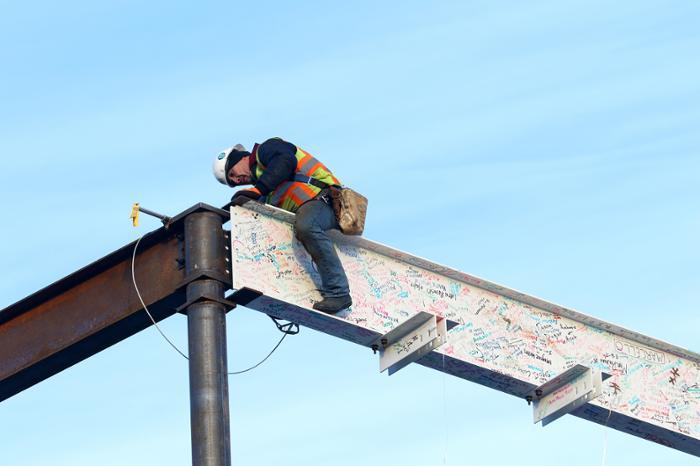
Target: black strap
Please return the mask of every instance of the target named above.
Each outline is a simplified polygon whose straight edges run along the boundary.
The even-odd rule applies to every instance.
[[[321,189],[324,189],[335,185],[328,184],[312,177],[299,174],[295,174],[293,179],[296,181],[312,185]]]
[[[299,326],[297,323],[289,322],[285,324],[281,324],[278,318],[268,315],[273,321],[279,330],[283,333],[289,335],[294,335],[299,333]]]

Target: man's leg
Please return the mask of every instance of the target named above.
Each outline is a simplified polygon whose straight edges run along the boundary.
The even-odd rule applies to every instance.
[[[295,227],[296,236],[311,256],[318,269],[321,279],[321,293],[324,298],[317,309],[329,312],[335,312],[351,305],[348,281],[333,244],[326,231],[338,227],[332,207],[322,200],[314,199],[301,206],[296,212]]]

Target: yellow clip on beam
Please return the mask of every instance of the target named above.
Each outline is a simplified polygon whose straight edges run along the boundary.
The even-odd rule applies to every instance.
[[[139,207],[139,203],[134,203],[132,207],[132,209],[130,217],[132,219],[132,223],[134,227],[138,227]]]

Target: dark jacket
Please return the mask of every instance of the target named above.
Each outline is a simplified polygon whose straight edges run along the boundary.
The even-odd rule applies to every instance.
[[[250,160],[254,186],[260,191],[262,195],[266,195],[277,187],[280,183],[292,179],[296,170],[297,163],[296,154],[297,150],[296,146],[279,138],[271,138],[260,144],[256,144],[252,152]],[[258,180],[255,176],[258,158],[265,168],[263,173]]]

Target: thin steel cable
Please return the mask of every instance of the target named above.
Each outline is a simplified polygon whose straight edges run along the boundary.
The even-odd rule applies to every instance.
[[[446,465],[447,463],[447,459],[449,440],[449,427],[447,417],[447,395],[446,382],[445,359],[445,354],[443,351],[442,356],[442,377],[443,399],[443,423],[445,431],[444,447],[443,458],[443,464]]]
[[[160,334],[174,350],[178,352],[185,359],[189,360],[188,356],[183,353],[164,333],[160,328],[148,309],[141,295],[136,282],[135,275],[135,259],[138,246],[143,236],[138,238],[135,244],[132,256],[131,269],[132,281],[139,300],[148,316]],[[256,364],[244,370],[232,372],[227,372],[227,375],[237,375],[247,372],[256,368],[266,361],[275,351],[280,346],[282,342],[289,333],[279,329],[284,332],[282,337],[275,346],[268,354],[265,358]]]
[[[266,361],[274,352],[281,344],[282,342],[288,334],[289,333],[283,333],[282,337],[275,346],[269,353],[265,358],[255,365],[248,368],[244,370],[233,372],[229,372],[228,375],[236,375],[241,374],[247,372],[256,368]]]
[[[135,275],[135,259],[138,246],[140,242],[144,236],[141,236],[136,242],[133,251],[131,267],[132,280],[135,290],[140,301],[145,311],[157,330],[173,349],[179,353],[185,359],[189,360],[188,356],[175,345],[163,332],[158,325],[148,309],[141,295],[136,282]]]
[[[601,466],[605,466],[607,457],[608,435],[608,428],[607,428],[612,412],[612,399],[609,404],[609,413],[603,426],[604,430],[604,434],[603,451],[602,455]]]

